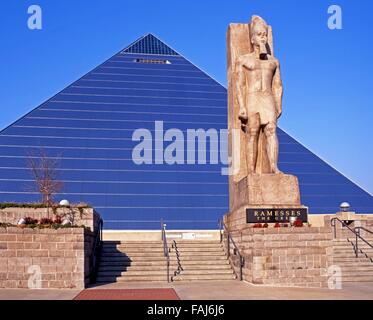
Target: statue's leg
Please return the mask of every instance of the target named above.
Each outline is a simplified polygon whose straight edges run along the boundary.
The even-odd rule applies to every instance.
[[[276,123],[270,122],[265,126],[264,130],[267,140],[266,150],[270,165],[270,169],[271,173],[281,173],[278,168],[277,164],[278,160],[278,149],[279,151],[278,140],[276,130]]]
[[[247,145],[247,162],[248,174],[253,173],[255,173],[256,164],[257,160],[258,152],[258,142],[260,127],[259,115],[257,114],[250,117],[249,117],[248,121],[247,136],[248,134]]]

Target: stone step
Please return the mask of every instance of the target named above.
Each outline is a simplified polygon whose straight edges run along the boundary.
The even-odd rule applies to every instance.
[[[166,265],[166,260],[154,260],[150,261],[148,260],[142,261],[118,260],[114,260],[110,259],[107,261],[100,260],[100,266],[129,266],[127,265],[136,266],[153,266],[162,265],[162,264]],[[229,265],[229,263],[228,258],[224,260],[184,260],[182,263],[183,266],[189,266],[206,265],[210,266],[219,265]],[[177,263],[174,259],[173,261],[170,261],[170,265],[177,265]]]
[[[351,257],[356,257],[355,252],[351,252],[353,253],[341,253],[333,255],[333,257],[337,258],[342,257],[350,258]],[[358,257],[361,258],[373,258],[373,255],[363,251],[359,251],[358,253]]]
[[[348,247],[350,248],[333,248],[333,253],[343,253],[348,252],[346,253],[353,252],[354,252],[355,249],[352,247]],[[357,248],[360,249],[360,248],[361,247]]]
[[[208,275],[233,274],[234,272],[231,268],[227,269],[217,270],[203,269],[199,270],[195,270],[187,269],[185,268],[181,273],[180,275]]]
[[[121,245],[125,244],[132,245],[151,245],[155,244],[158,245],[162,245],[163,243],[161,240],[157,241],[114,241],[104,240],[103,243],[105,245]]]
[[[134,255],[132,256],[145,255],[163,255],[163,250],[134,250],[122,249],[118,250],[112,249],[105,249],[101,251],[102,256],[103,255],[112,254],[125,254],[129,256]],[[179,254],[191,254],[189,255],[198,254],[204,255],[209,254],[215,255],[218,254],[224,254],[226,253],[222,250],[224,249],[211,249],[200,251],[202,250],[183,250],[179,250]],[[176,254],[175,250],[171,249],[170,255],[172,254]]]
[[[225,256],[225,253],[222,251],[218,251],[200,252],[189,252],[181,251],[179,252],[179,256],[180,258],[187,257],[208,257]],[[175,252],[171,252],[170,255],[171,256],[176,255]]]
[[[333,257],[336,258],[352,258],[356,257],[355,252],[352,252],[348,253],[341,253],[333,254]],[[363,258],[366,256],[363,253],[359,252],[358,251],[358,256]]]
[[[333,245],[334,249],[343,249],[354,248],[355,242],[354,245],[350,244],[344,245]],[[360,247],[369,249],[373,249],[373,248],[369,246],[369,245],[362,242],[359,242],[358,245],[358,247]]]
[[[210,261],[227,260],[227,257],[224,255],[180,255],[180,261]],[[176,259],[175,257],[171,256],[170,255],[170,260],[173,261],[177,260]]]
[[[98,270],[103,272],[110,271],[116,271],[135,270],[142,271],[163,270],[167,270],[167,268],[166,264],[160,265],[162,264],[158,265],[149,266],[137,265],[112,265],[102,266],[100,265]],[[221,265],[184,265],[184,269],[187,270],[231,270],[231,268],[229,264],[223,264]],[[170,269],[174,270],[178,267],[175,263],[174,265],[170,265]]]
[[[126,253],[130,254],[135,253],[133,254],[140,253],[163,253],[165,248],[161,247],[140,248],[128,247],[103,247],[101,251],[103,253]],[[195,247],[188,247],[186,248],[178,248],[178,253],[184,252],[189,253],[218,252],[224,254],[225,252],[224,248],[222,247],[207,247],[203,248]],[[176,248],[168,247],[169,252],[176,252]]]
[[[115,266],[117,267],[104,267],[98,268],[98,273],[102,274],[103,273],[116,273],[137,272],[144,272],[148,274],[152,274],[155,272],[163,272],[163,273],[167,271],[167,267],[165,266],[155,266],[151,268],[137,267],[129,266],[131,267],[126,266],[122,267]],[[177,270],[176,266],[174,267],[170,267],[170,270]]]
[[[187,241],[185,240],[177,240],[175,241],[177,245],[199,245],[203,246],[203,245],[207,246],[212,245],[221,245],[224,243],[219,241],[213,240],[214,241],[192,240]],[[169,244],[173,244],[175,242],[170,240],[166,242]]]
[[[369,261],[359,262],[352,261],[350,262],[343,262],[338,265],[341,267],[346,267],[357,268],[361,267],[366,268],[364,267],[369,268],[373,267],[373,263]]]
[[[348,255],[355,254],[355,251],[351,249],[347,250],[333,250],[333,256],[340,255]]]
[[[350,257],[334,257],[333,260],[334,264],[335,263],[341,262],[339,263],[347,262],[370,262],[370,260],[369,258],[365,258],[359,257],[360,258]]]
[[[139,245],[131,245],[128,244],[124,245],[104,245],[102,246],[103,250],[119,250],[123,249],[140,250],[162,250],[163,252],[163,248],[164,248],[162,244],[154,245],[156,244],[143,245],[145,244]]]
[[[190,245],[188,244],[197,245],[221,245],[222,243],[218,240],[182,240],[176,239],[178,240],[175,240],[178,245]],[[173,240],[168,239],[167,243],[172,244],[173,242]]]
[[[110,246],[106,246],[102,248],[102,252],[145,252],[162,252],[164,251],[163,247],[148,247],[144,248],[136,247],[128,247]]]
[[[358,249],[364,251],[364,252],[373,253],[373,248],[372,248],[368,246],[364,247],[365,246],[358,246]]]
[[[333,246],[333,250],[335,251],[335,250],[339,251],[337,250],[354,250],[354,247],[352,246]]]
[[[123,282],[166,282],[167,280],[167,276],[165,275],[159,276],[161,275],[156,275],[158,276],[141,276],[111,277],[97,277],[96,279],[96,283],[104,283]]]
[[[135,262],[133,261],[145,261],[143,260],[150,261],[165,261],[165,257],[161,256],[152,256],[144,258],[145,257],[137,257],[119,256],[101,256],[100,261],[105,262],[116,261],[120,262],[129,261]]]
[[[167,259],[163,255],[151,254],[141,254],[128,256],[121,254],[114,253],[112,254],[101,254],[101,261],[128,261],[126,260],[133,261],[141,261],[145,260],[154,261],[163,261]],[[228,258],[224,255],[220,254],[196,254],[192,255],[180,255],[180,261],[197,260],[225,260]],[[177,260],[176,256],[170,254],[170,261]]]
[[[342,270],[342,276],[361,276],[359,275],[369,276],[367,275],[373,276],[373,268],[371,269],[365,269],[361,268],[353,269],[349,269],[341,268]]]
[[[167,274],[167,270],[163,270],[156,270],[150,271],[142,270],[138,270],[118,271],[99,271],[97,274],[98,277],[108,277],[137,276],[162,276]],[[171,269],[170,272],[172,272]]]
[[[357,275],[355,276],[342,276],[339,280],[343,282],[373,282],[373,276]],[[338,280],[338,278],[334,278],[337,280]]]
[[[352,234],[351,232],[351,236],[341,239],[335,239],[334,238],[333,243],[344,243],[348,242],[348,243],[352,241],[355,241],[355,235],[353,235]],[[373,242],[373,238],[369,237],[364,237],[364,234],[363,237],[366,241],[371,242]]]
[[[151,271],[143,270],[137,270],[133,270],[123,271],[99,271],[97,275],[99,277],[118,277],[139,276],[161,276],[167,274],[167,270],[155,270]],[[203,276],[212,275],[220,275],[233,274],[233,270],[229,269],[223,270],[210,270],[206,269],[204,270],[186,270],[182,271],[182,275],[199,275]],[[176,270],[170,269],[170,275]]]
[[[150,257],[160,257],[164,258],[163,252],[157,253],[159,252],[139,252],[128,254],[120,252],[102,252],[101,257],[128,257],[132,259],[132,258],[139,257],[145,257],[143,258]]]
[[[163,241],[103,241],[104,246],[105,245],[137,245],[141,246],[158,245],[162,245],[163,247]],[[190,245],[188,244],[197,245],[217,245],[217,244],[221,245],[220,241],[216,240],[176,240],[176,243],[182,245]],[[169,245],[173,243],[173,240],[168,239],[167,243],[169,244]]]
[[[141,250],[159,250],[163,251],[163,247],[164,248],[162,244],[158,245],[136,245],[124,244],[122,245],[103,245],[103,250],[134,250],[132,251]],[[220,244],[178,244],[177,247],[180,250],[190,250],[194,251],[199,250],[211,250],[218,249],[223,250],[223,246]],[[173,249],[172,244],[168,244],[168,249]]]
[[[221,280],[232,280],[236,279],[236,276],[233,274],[229,274],[209,275],[185,275],[181,274],[176,276],[172,279],[175,281],[201,281],[216,280],[214,281]]]

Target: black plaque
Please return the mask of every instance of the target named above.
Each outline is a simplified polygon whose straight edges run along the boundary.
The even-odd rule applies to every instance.
[[[284,223],[290,223],[290,217],[296,217],[303,222],[308,222],[308,208],[246,208],[246,219],[247,223],[277,223],[275,222]]]

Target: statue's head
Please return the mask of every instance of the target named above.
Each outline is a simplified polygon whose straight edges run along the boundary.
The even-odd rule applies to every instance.
[[[254,47],[265,48],[268,42],[268,26],[266,22],[261,17],[254,15],[251,20],[250,27],[250,34],[251,42]]]

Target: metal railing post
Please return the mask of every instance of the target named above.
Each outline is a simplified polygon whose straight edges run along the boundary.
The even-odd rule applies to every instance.
[[[164,256],[166,259],[166,273],[167,281],[169,284],[170,280],[169,272],[170,262],[169,253],[166,236],[165,225],[162,217],[161,219],[161,235],[163,246],[163,250]]]
[[[228,258],[230,258],[230,236],[228,233],[227,237],[227,241],[228,239],[227,243],[228,251],[227,249],[228,253]]]
[[[373,231],[368,229],[364,227],[355,227],[354,230],[357,238],[356,242],[356,246],[357,250],[358,250],[358,241],[360,240],[362,241],[371,248],[373,249],[373,244],[371,243],[361,235],[361,231],[365,232],[366,233],[373,234]],[[360,251],[368,257],[366,253],[364,253],[361,249]],[[370,259],[373,263],[373,259],[371,256]],[[358,255],[358,251],[357,252]]]
[[[358,251],[358,236],[360,236],[360,231],[358,228],[358,231],[354,230],[356,231],[355,238],[355,251],[356,257],[357,259],[359,254]]]
[[[244,257],[240,256],[240,281],[244,280],[243,279],[243,274],[242,270],[243,266],[243,258]]]
[[[336,226],[335,219],[332,219],[331,222],[331,226],[333,227],[333,231],[334,239],[336,239]]]
[[[169,269],[169,260],[167,260],[167,276],[166,274],[167,279],[166,280],[168,284],[170,282]]]
[[[161,225],[161,238],[163,242],[164,240],[164,228],[163,219],[162,217],[160,221]]]

